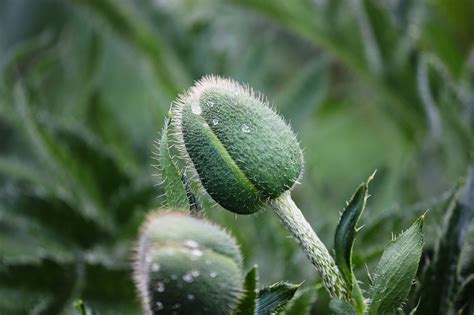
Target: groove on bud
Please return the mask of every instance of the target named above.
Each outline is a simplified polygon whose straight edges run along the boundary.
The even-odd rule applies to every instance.
[[[170,212],[166,213],[151,213],[142,227],[139,239],[134,268],[134,279],[143,303],[143,307],[148,314],[231,314],[242,294],[243,277],[241,268],[242,262],[241,254],[235,239],[219,227],[206,221],[178,213]]]
[[[262,96],[255,94],[250,88],[242,86],[235,81],[209,76],[200,80],[173,104],[172,123],[176,132],[176,137],[182,150],[192,163],[206,192],[219,204],[226,209],[239,214],[249,214],[258,211],[271,199],[277,198],[284,192],[292,188],[302,173],[303,165],[302,153],[294,133],[288,124],[272,110]]]

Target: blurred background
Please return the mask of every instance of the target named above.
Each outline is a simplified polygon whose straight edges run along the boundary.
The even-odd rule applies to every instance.
[[[364,260],[372,271],[388,241],[429,208],[425,225],[426,255],[430,253],[440,228],[443,209],[440,205],[467,170],[472,153],[474,110],[474,2],[470,0],[377,1],[373,0],[303,0],[299,1],[273,0],[129,0],[1,0],[0,5],[0,314],[73,314],[72,302],[80,297],[101,314],[140,314],[139,305],[131,278],[130,261],[137,230],[147,212],[160,206],[162,192],[154,176],[152,152],[171,101],[204,74],[217,74],[243,82],[264,93],[297,133],[305,154],[305,175],[292,196],[328,247],[332,249],[333,235],[341,211],[355,190],[374,170],[378,170],[370,189],[371,197],[362,219],[363,228],[356,241],[354,263],[366,288],[368,280]],[[311,265],[271,212],[238,217],[217,207],[207,208],[206,216],[224,226],[239,239],[244,254],[246,270],[258,263],[262,286],[284,279],[309,287],[320,282]],[[319,289],[313,313],[328,314],[326,293]],[[468,237],[474,241],[472,226]]]

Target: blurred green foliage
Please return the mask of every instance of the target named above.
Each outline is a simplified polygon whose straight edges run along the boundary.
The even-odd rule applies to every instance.
[[[0,5],[0,314],[73,314],[73,301],[80,297],[101,314],[139,314],[139,306],[131,280],[130,259],[138,227],[148,210],[159,207],[164,192],[153,175],[151,153],[172,99],[204,74],[217,74],[245,82],[266,94],[272,103],[293,126],[305,150],[305,174],[293,197],[330,249],[340,210],[353,191],[374,169],[379,169],[371,188],[372,197],[361,220],[365,225],[355,244],[353,262],[367,290],[364,261],[374,267],[393,232],[398,232],[429,208],[425,227],[425,261],[429,261],[443,222],[444,204],[459,177],[465,175],[472,159],[474,112],[474,3],[470,0],[377,1],[283,0],[180,0],[131,1],[95,0],[3,0]],[[229,229],[241,242],[247,269],[258,263],[262,286],[284,279],[309,286],[319,282],[311,266],[271,213],[241,217],[205,203],[207,216]],[[463,227],[469,248],[459,256],[466,266],[459,273],[473,274],[474,227]],[[320,290],[312,311],[329,315],[327,296]],[[445,228],[454,239],[460,240],[453,229]],[[445,271],[445,261],[432,268]],[[472,296],[469,305],[464,309],[473,311]],[[460,211],[454,218],[469,216]]]

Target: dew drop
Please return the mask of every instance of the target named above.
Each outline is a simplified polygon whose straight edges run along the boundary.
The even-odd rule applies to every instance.
[[[199,244],[194,240],[185,240],[184,243],[185,246],[191,249],[195,249],[199,248]]]
[[[199,115],[203,112],[202,111],[198,101],[196,100],[191,102],[191,110],[193,114]]]
[[[146,264],[147,263],[151,263],[152,259],[153,258],[149,255],[147,255],[145,259]]]
[[[154,304],[156,305],[156,310],[163,310],[164,308],[164,306],[162,302],[158,301]]]
[[[192,255],[198,257],[202,256],[203,254],[203,252],[199,249],[193,249],[191,252]]]
[[[177,303],[173,305],[172,308],[172,309],[176,310],[174,309],[179,309],[181,306],[181,304],[179,303]]]
[[[214,106],[214,102],[210,101],[208,102],[207,103],[207,104],[209,108],[213,108]]]
[[[217,119],[213,119],[212,122],[213,126],[214,126],[218,125],[219,121]]]
[[[160,271],[161,267],[158,263],[153,263],[151,266],[151,268],[152,272],[156,272]]]
[[[173,274],[170,276],[171,280],[177,280],[178,279],[177,275]]]
[[[183,278],[184,281],[188,283],[192,283],[194,280],[194,279],[191,273],[188,273],[184,274],[182,278]]]
[[[156,287],[156,291],[161,293],[165,291],[165,284],[163,282],[159,281],[158,283],[157,281]]]
[[[200,276],[200,272],[197,270],[192,270],[191,273],[192,276],[195,277],[195,278]]]
[[[213,278],[217,277],[217,273],[216,272],[212,272],[208,275],[212,278]]]
[[[245,133],[249,133],[250,131],[250,127],[246,124],[242,124],[241,127],[241,131]]]
[[[195,298],[196,297],[192,294],[187,294],[187,298],[189,301],[193,301]]]

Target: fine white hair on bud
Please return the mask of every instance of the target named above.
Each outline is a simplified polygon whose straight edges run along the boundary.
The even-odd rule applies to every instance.
[[[266,208],[272,209],[294,237],[322,277],[324,285],[332,297],[339,299],[350,300],[350,293],[334,260],[291,198],[290,191],[302,175],[303,169],[303,155],[295,134],[290,127],[268,104],[264,97],[248,87],[231,80],[213,76],[207,76],[198,81],[172,104],[172,125],[179,150],[187,162],[188,167],[196,173],[202,186],[212,199],[225,209],[238,214],[251,214]]]
[[[141,298],[144,310],[148,314],[231,314],[238,302],[242,294],[243,277],[242,272],[242,260],[239,248],[234,238],[217,226],[206,221],[175,212],[161,213],[151,213],[141,229],[136,251],[134,267],[134,278],[138,292]]]
[[[303,156],[295,135],[290,127],[268,104],[264,97],[247,86],[243,86],[235,81],[214,76],[207,76],[198,81],[172,105],[172,123],[180,150],[198,175],[203,187],[212,198],[225,209],[241,214],[250,214],[262,209],[269,199],[276,198],[296,184],[303,171]]]

